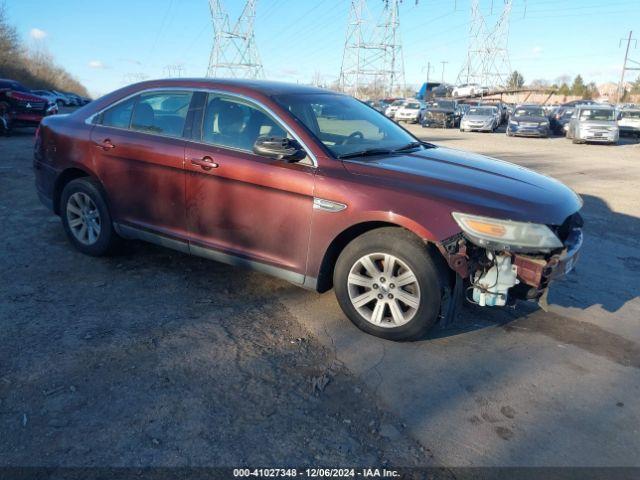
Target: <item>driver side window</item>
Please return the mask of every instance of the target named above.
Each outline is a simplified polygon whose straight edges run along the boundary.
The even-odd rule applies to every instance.
[[[257,107],[239,99],[212,93],[207,96],[203,121],[201,138],[203,142],[244,151],[252,152],[254,143],[258,137],[264,135],[284,137],[288,137],[287,133],[265,112]]]

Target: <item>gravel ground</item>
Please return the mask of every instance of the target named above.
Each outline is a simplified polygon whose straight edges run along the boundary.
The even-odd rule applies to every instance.
[[[33,131],[27,131],[0,140],[0,222],[1,242],[0,325],[0,465],[87,466],[170,466],[397,465],[431,465],[430,451],[403,433],[404,427],[396,417],[382,409],[371,390],[347,371],[330,348],[323,347],[277,301],[282,292],[295,287],[269,277],[140,243],[130,243],[122,254],[112,258],[89,258],[73,250],[65,237],[58,218],[50,215],[37,199],[31,171]]]

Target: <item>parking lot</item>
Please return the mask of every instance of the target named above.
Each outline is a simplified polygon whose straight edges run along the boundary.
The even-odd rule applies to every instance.
[[[489,155],[554,176],[583,196],[586,242],[575,271],[551,288],[548,311],[524,304],[518,310],[463,308],[451,327],[436,329],[427,339],[413,343],[392,343],[359,332],[342,314],[331,291],[320,296],[269,277],[136,242],[113,258],[89,258],[70,248],[57,217],[52,217],[37,200],[31,171],[33,131],[0,139],[0,230],[2,234],[0,302],[0,434],[0,461],[4,465],[281,465],[364,465],[371,464],[471,466],[640,466],[640,404],[640,195],[640,143],[626,139],[616,146],[576,145],[563,138],[537,139],[509,138],[503,133],[473,133],[408,126],[417,136],[434,143]]]

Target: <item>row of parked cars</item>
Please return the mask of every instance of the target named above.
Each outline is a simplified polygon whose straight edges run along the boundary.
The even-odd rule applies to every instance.
[[[8,79],[0,79],[0,133],[8,134],[16,127],[36,127],[44,117],[58,113],[59,109],[63,106],[77,106],[84,105],[92,100],[70,93],[51,90],[32,90],[14,80]]]
[[[570,102],[561,106],[552,106],[533,104],[509,105],[505,103],[483,101],[468,103],[463,103],[451,98],[441,98],[426,102],[416,99],[393,99],[389,101],[368,102],[372,106],[397,122],[418,123],[425,127],[458,128],[462,131],[478,131],[493,132],[506,122],[506,135],[513,136],[548,137],[552,135],[564,135],[575,143],[591,142],[606,143],[616,143],[621,135],[631,135],[640,137],[640,107],[629,105],[617,108],[611,105],[598,103],[588,100]]]

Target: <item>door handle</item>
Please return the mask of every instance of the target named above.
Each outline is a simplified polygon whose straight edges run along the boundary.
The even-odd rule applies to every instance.
[[[96,143],[96,145],[98,148],[102,148],[104,150],[108,150],[112,149],[116,147],[111,141],[111,140],[107,138],[102,141],[102,143]]]
[[[204,170],[208,171],[214,168],[218,168],[218,163],[214,162],[212,158],[208,156],[205,156],[201,158],[193,158],[190,160],[192,165],[198,166]]]

